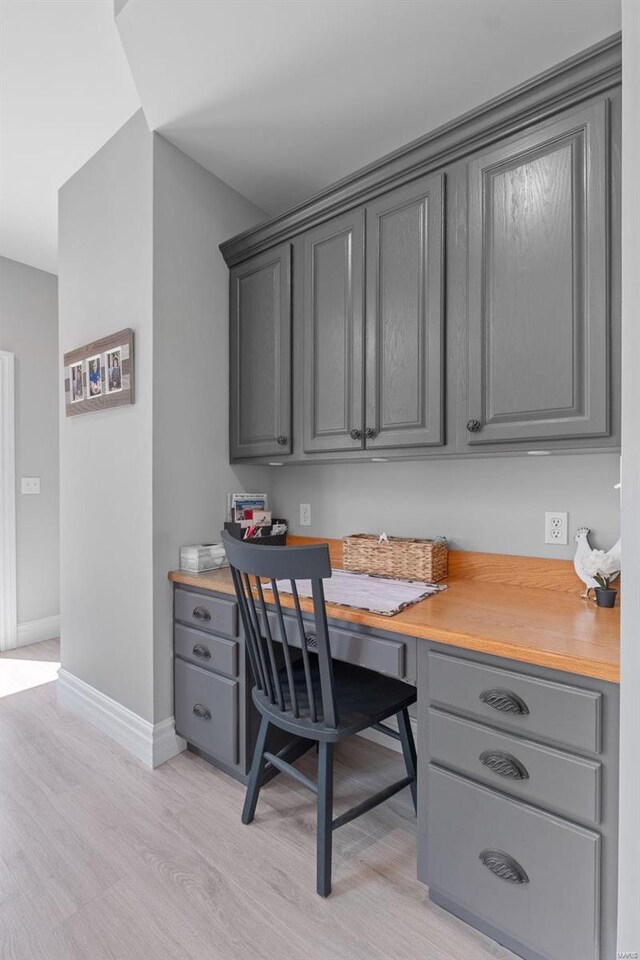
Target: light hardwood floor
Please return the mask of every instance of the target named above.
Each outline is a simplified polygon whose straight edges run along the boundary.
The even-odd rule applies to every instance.
[[[282,775],[263,790],[254,824],[246,827],[239,822],[244,788],[190,753],[184,753],[151,772],[105,736],[56,705],[55,682],[43,682],[59,654],[56,641],[48,641],[0,656],[0,675],[22,678],[4,685],[8,692],[0,701],[0,956],[5,960],[247,960],[251,958],[307,960],[510,960],[512,954],[428,902],[426,888],[416,880],[415,823],[408,790],[335,834],[333,894],[325,901],[315,895],[315,824],[313,796]],[[336,776],[337,811],[400,773],[400,757],[388,749],[357,738],[339,749]],[[312,774],[313,757],[306,757],[299,765]],[[23,690],[30,677],[41,685]]]

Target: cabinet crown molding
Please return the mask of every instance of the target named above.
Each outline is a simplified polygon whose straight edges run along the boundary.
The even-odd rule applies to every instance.
[[[305,201],[222,243],[220,249],[228,266],[233,266],[293,236],[376,196],[426,173],[463,158],[483,147],[518,131],[531,124],[552,116],[562,109],[604,92],[620,84],[622,72],[621,33],[616,33],[555,66],[346,177]]]

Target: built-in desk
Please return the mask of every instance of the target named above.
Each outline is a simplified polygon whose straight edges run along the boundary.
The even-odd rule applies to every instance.
[[[349,608],[328,605],[328,614],[331,618],[370,629],[437,641],[450,645],[588,677],[619,682],[619,609],[607,610],[580,599],[583,588],[575,573],[571,562],[454,551],[450,555],[450,572],[447,590],[410,607],[391,618]],[[175,571],[168,575],[174,583],[231,595],[234,591],[229,569],[200,574]],[[332,566],[342,568],[342,542],[290,536],[290,545],[324,542],[329,543]],[[311,612],[311,602],[302,600],[303,608]],[[282,595],[282,605],[291,605],[291,599]]]
[[[605,610],[579,598],[583,588],[570,562],[452,551],[447,589],[389,618],[341,606],[327,605],[333,656],[414,683],[418,691],[418,877],[429,885],[429,897],[530,960],[566,960],[569,956],[604,960],[615,955],[618,740],[619,610]],[[197,575],[173,571],[176,729],[199,752],[238,779],[246,780],[256,728],[240,621],[229,569]],[[342,567],[342,542],[290,537],[290,545],[329,542],[332,567]],[[311,616],[311,602],[300,599],[303,610]],[[280,595],[283,606],[292,605],[289,596]]]

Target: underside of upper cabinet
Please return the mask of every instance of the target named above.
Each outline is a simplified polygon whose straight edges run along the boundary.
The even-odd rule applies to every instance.
[[[575,452],[614,451],[619,445],[620,395],[620,39],[617,35],[346,179],[299,206],[220,246],[230,268],[230,454],[232,462],[289,463],[372,459],[517,455],[532,451]]]

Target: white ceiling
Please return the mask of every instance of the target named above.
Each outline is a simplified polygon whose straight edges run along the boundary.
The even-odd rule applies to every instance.
[[[118,25],[149,125],[270,214],[279,212],[349,173],[620,29],[620,0],[215,0],[211,3],[200,0],[129,0],[118,17]]]
[[[2,148],[0,254],[55,272],[57,247],[57,189],[143,104],[148,123],[271,215],[279,212],[365,164],[620,29],[620,0],[128,0],[114,25],[112,0],[2,0]]]
[[[0,254],[54,273],[57,268],[57,192],[59,187],[103,145],[140,105],[113,18],[113,6],[108,0],[2,0],[0,30],[2,151],[0,181]]]

